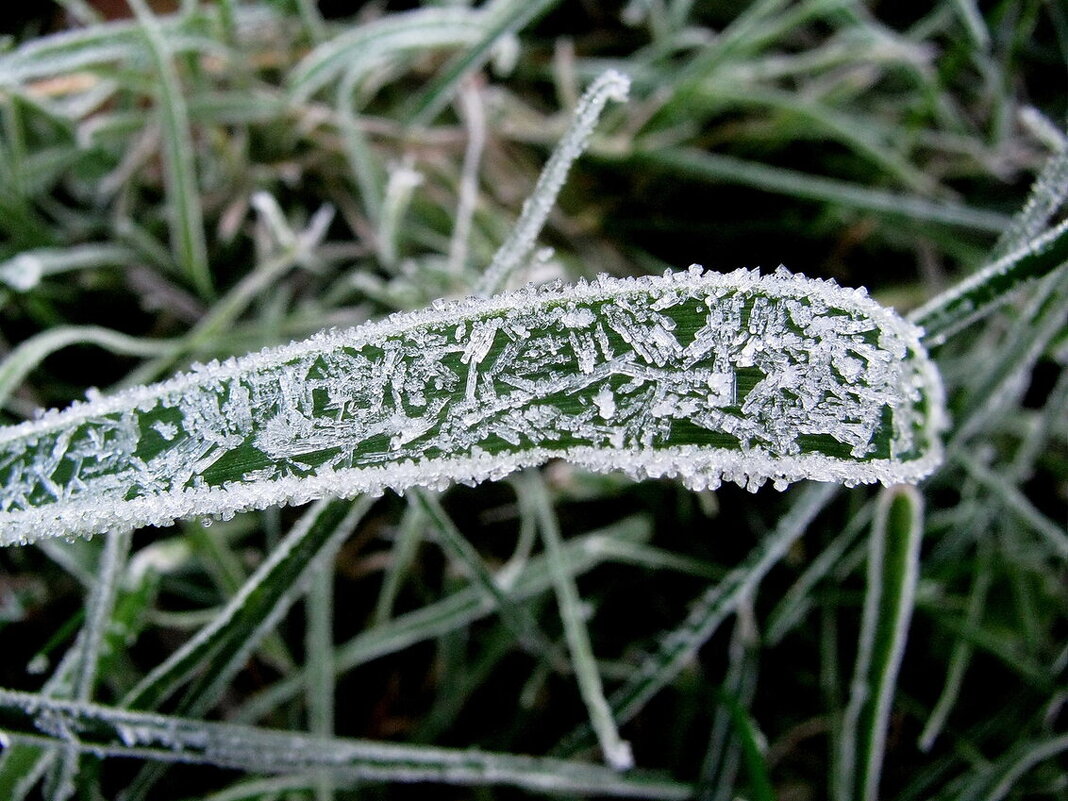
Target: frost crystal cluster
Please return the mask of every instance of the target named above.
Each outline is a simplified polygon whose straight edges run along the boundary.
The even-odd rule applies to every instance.
[[[442,487],[453,481],[476,482],[559,457],[596,471],[621,470],[634,477],[676,477],[691,488],[716,488],[724,478],[754,489],[770,478],[779,486],[804,478],[848,483],[917,481],[931,471],[941,459],[942,396],[939,380],[919,341],[919,330],[857,291],[779,271],[763,278],[753,270],[715,275],[696,267],[679,274],[527,289],[490,298],[449,303],[236,359],[202,365],[165,382],[47,413],[36,420],[0,430],[0,543],[28,542],[49,535],[91,534],[112,527],[165,524],[198,513],[221,516],[280,503],[419,486]]]

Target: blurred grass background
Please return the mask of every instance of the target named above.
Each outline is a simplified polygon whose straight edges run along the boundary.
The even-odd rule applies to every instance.
[[[1017,247],[1060,218],[1067,188],[1068,8],[1058,0],[910,3],[815,0],[581,2],[387,3],[239,2],[155,4],[72,1],[21,5],[7,18],[0,74],[0,346],[10,356],[0,369],[6,423],[102,389],[158,379],[193,361],[238,354],[470,291],[514,220],[583,87],[608,66],[632,76],[632,102],[608,110],[586,156],[575,166],[526,279],[642,274],[699,262],[713,269],[778,266],[863,287],[904,313],[1005,251],[1010,224],[1043,168],[1047,181]],[[640,765],[692,784],[703,798],[823,799],[832,791],[860,626],[874,489],[839,493],[797,536],[774,539],[803,490],[692,494],[667,481],[634,483],[553,464],[543,472],[566,540],[606,530],[574,563],[596,655],[609,692],[622,685],[724,575],[745,583],[677,676],[659,666],[664,685],[622,728]],[[1063,269],[936,350],[955,414],[947,466],[923,487],[925,536],[916,605],[883,757],[883,798],[1068,798],[1065,774],[1066,568],[1068,292]],[[330,715],[300,689],[254,718],[265,726],[302,730],[325,715],[338,735],[535,754],[555,753],[584,716],[549,583],[521,602],[558,650],[526,652],[494,614],[472,622],[450,611],[448,631],[414,615],[470,583],[428,518],[392,495],[377,502],[338,553],[325,601],[332,641],[366,643],[398,620],[412,620],[414,646],[368,652],[338,677]],[[219,609],[298,517],[287,509],[137,534],[92,697],[115,704]],[[0,552],[0,686],[37,691],[75,641],[102,546],[101,539]],[[539,509],[507,482],[449,491],[444,511],[492,569],[526,570]],[[203,714],[210,719],[250,719],[249,706],[311,659],[309,608],[295,607]],[[127,760],[81,760],[79,797],[197,798],[245,780],[233,772],[183,765],[164,783]],[[336,790],[338,797],[408,797],[427,788],[391,785]],[[334,791],[313,782],[307,790],[258,790],[248,797],[323,797]],[[519,790],[433,789],[435,797],[512,797]],[[0,784],[13,792],[22,773],[10,758],[0,764]],[[759,570],[754,557],[769,540],[786,546]]]

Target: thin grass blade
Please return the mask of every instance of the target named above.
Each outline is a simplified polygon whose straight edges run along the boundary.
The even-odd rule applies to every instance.
[[[745,160],[722,154],[710,153],[690,148],[656,149],[639,149],[625,158],[639,164],[646,164],[686,178],[745,185],[768,192],[835,204],[854,209],[929,223],[936,223],[989,233],[1001,233],[1010,222],[1010,218],[1001,214],[948,203],[935,202],[916,195],[896,193],[838,180]],[[607,154],[599,154],[603,158],[612,158]]]
[[[869,554],[868,585],[855,672],[843,727],[835,796],[840,801],[875,801],[885,754],[886,735],[892,702],[913,608],[919,572],[919,550],[923,532],[922,499],[914,487],[898,486],[882,491],[876,510]]]
[[[596,734],[606,763],[617,771],[628,770],[634,766],[634,759],[629,744],[621,738],[604,694],[603,687],[586,624],[583,618],[582,600],[566,562],[558,522],[542,478],[539,474],[528,473],[522,490],[531,494],[531,503],[537,508],[540,530],[544,544],[573,668],[583,700],[587,708],[590,725]]]
[[[461,750],[317,736],[153,714],[77,702],[60,701],[29,693],[0,689],[0,724],[11,742],[51,743],[70,742],[79,750],[102,756],[125,756],[169,762],[194,762],[259,774],[313,773],[324,769],[344,783],[394,781],[476,785],[508,785],[542,793],[669,799],[686,799],[692,795],[692,786],[641,772],[620,775],[608,768],[577,762],[471,750]]]
[[[493,49],[503,38],[513,35],[536,20],[558,4],[560,0],[521,0],[517,2],[507,1],[487,4],[497,8],[487,9],[487,15],[493,15],[482,38],[467,50],[457,55],[411,102],[409,111],[402,115],[412,126],[424,126],[430,124],[440,111],[445,108],[462,79],[481,67],[489,58]]]
[[[776,527],[746,559],[742,564],[698,598],[684,622],[661,637],[658,650],[643,660],[630,679],[610,697],[613,716],[621,723],[630,719],[660,690],[675,678],[688,660],[715,632],[726,618],[747,598],[751,597],[759,583],[771,568],[780,561],[818,515],[834,498],[838,487],[829,484],[807,486]],[[587,725],[574,730],[553,751],[558,754],[570,755],[589,745],[591,730]]]
[[[262,635],[295,598],[301,577],[318,554],[332,542],[347,536],[370,507],[371,500],[364,498],[355,503],[342,501],[320,501],[308,510],[284,542],[278,546],[209,625],[148,675],[123,699],[123,705],[132,708],[154,708],[174,693],[196,673],[210,664],[215,665],[204,681],[211,685],[230,672],[226,666],[240,662],[243,655],[256,645]],[[187,704],[192,707],[213,699],[209,693],[195,689],[187,695]]]
[[[172,243],[176,258],[199,293],[206,298],[212,296],[213,290],[195,160],[195,154],[186,102],[174,64],[172,50],[156,17],[143,0],[129,0],[130,6],[137,16],[159,77],[157,106],[163,135],[165,183],[167,191]]]
[[[494,613],[498,607],[479,587],[469,586],[440,600],[394,618],[361,633],[337,648],[333,661],[339,674],[388,654],[396,653],[415,644],[455,632]],[[596,566],[612,559],[609,542],[645,542],[651,534],[649,522],[631,516],[608,528],[574,538],[564,544],[565,557],[572,576],[582,575]],[[279,705],[300,694],[307,680],[303,672],[297,671],[250,698],[236,714],[236,719],[245,723],[259,720]],[[509,581],[508,591],[514,603],[520,603],[546,593],[553,585],[544,555],[527,561],[520,572]]]

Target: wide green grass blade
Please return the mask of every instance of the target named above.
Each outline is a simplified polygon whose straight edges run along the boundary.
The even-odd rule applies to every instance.
[[[662,277],[595,282],[514,293],[403,315],[221,364],[211,363],[158,385],[137,388],[0,431],[0,521],[4,543],[26,542],[48,535],[91,534],[107,526],[161,524],[195,514],[228,517],[239,511],[320,497],[496,478],[559,456],[599,472],[621,470],[635,477],[670,475],[699,490],[729,479],[754,489],[770,478],[780,486],[806,477],[848,483],[917,480],[941,462],[942,388],[913,328],[859,292],[785,273],[762,277],[746,270],[720,276],[695,269]],[[814,405],[821,395],[835,400]]]

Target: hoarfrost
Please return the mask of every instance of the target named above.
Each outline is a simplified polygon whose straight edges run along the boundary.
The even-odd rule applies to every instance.
[[[938,437],[943,424],[941,385],[913,327],[859,292],[783,272],[761,278],[754,270],[710,275],[695,269],[658,278],[598,280],[569,287],[531,288],[483,300],[447,303],[231,361],[204,365],[163,383],[45,413],[37,420],[0,430],[0,544],[58,535],[91,534],[116,525],[168,524],[177,518],[209,514],[225,519],[236,511],[320,497],[484,480],[558,456],[597,471],[621,470],[635,477],[676,477],[692,488],[716,488],[723,479],[754,489],[771,479],[777,487],[804,478],[848,483],[916,481],[931,472],[941,459]]]

